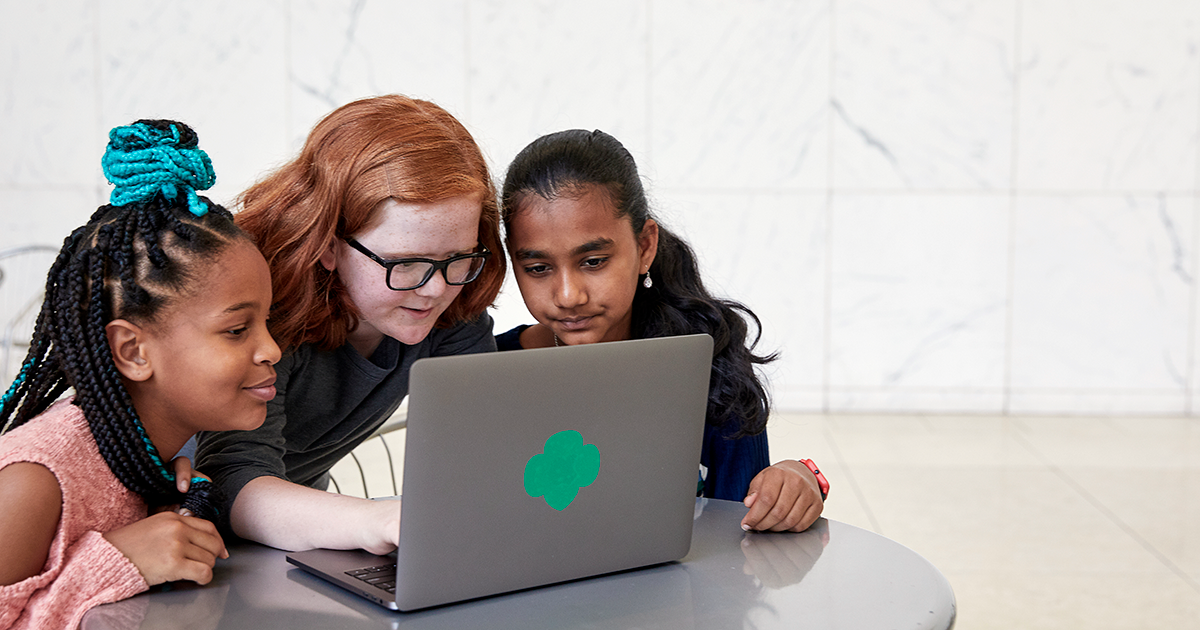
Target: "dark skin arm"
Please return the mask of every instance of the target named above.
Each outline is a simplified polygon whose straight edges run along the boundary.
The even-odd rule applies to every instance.
[[[5,541],[0,547],[0,585],[11,585],[40,573],[46,562],[62,511],[61,490],[56,477],[45,467],[39,464],[21,462],[11,464],[0,470],[0,540]]]
[[[11,585],[40,573],[45,565],[62,511],[61,489],[55,476],[41,464],[13,463],[0,470],[0,542],[0,585]],[[216,558],[228,557],[223,542],[212,523],[166,511],[104,534],[105,538],[132,561],[150,585],[184,579],[203,584],[211,580],[211,570]]]
[[[750,509],[743,521],[743,529],[761,531],[803,531],[813,524],[824,510],[817,478],[805,465],[795,460],[784,460],[761,471],[751,482],[744,504]]]

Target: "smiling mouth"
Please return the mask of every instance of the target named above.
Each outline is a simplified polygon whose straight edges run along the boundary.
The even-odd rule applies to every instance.
[[[419,319],[423,319],[433,313],[434,309],[432,306],[421,309],[403,306],[399,307],[405,311],[408,315]]]
[[[276,390],[275,386],[276,378],[272,377],[257,384],[243,388],[245,390],[254,397],[266,402],[274,398],[276,394]]]

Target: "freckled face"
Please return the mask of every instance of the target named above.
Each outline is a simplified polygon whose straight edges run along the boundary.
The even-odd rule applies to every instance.
[[[646,222],[641,240],[635,235],[629,217],[618,217],[607,193],[599,187],[589,186],[581,197],[561,196],[550,201],[529,193],[510,221],[508,242],[517,282],[528,310],[540,324],[548,327],[564,343],[570,345],[629,339],[633,299],[640,274],[649,268],[656,249],[646,236],[657,229],[652,220]]]
[[[386,269],[338,238],[320,262],[328,269],[335,270],[361,315],[359,326],[349,335],[351,344],[368,357],[385,335],[409,345],[419,343],[428,335],[441,315],[462,291],[462,286],[448,286],[442,273],[435,273],[425,285],[413,290],[393,291],[386,285]],[[380,203],[375,212],[375,219],[369,227],[351,236],[369,250],[386,260],[410,257],[418,257],[439,260],[475,251],[478,245],[478,227],[482,211],[482,198],[478,195],[464,195],[430,203],[401,202],[390,198]]]

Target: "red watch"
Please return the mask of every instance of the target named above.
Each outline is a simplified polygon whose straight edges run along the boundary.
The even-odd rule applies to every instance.
[[[818,468],[816,464],[810,459],[801,459],[800,463],[804,464],[814,475],[816,477],[821,495],[822,501],[825,501],[829,493],[830,485],[828,481]]]

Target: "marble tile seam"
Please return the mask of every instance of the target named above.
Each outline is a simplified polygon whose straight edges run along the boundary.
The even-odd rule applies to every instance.
[[[841,450],[838,446],[835,438],[829,427],[825,425],[823,432],[826,441],[832,451],[848,485],[861,506],[869,521],[874,532],[881,535],[886,535],[882,530],[878,519],[871,508],[857,482],[852,468],[847,462]]]

